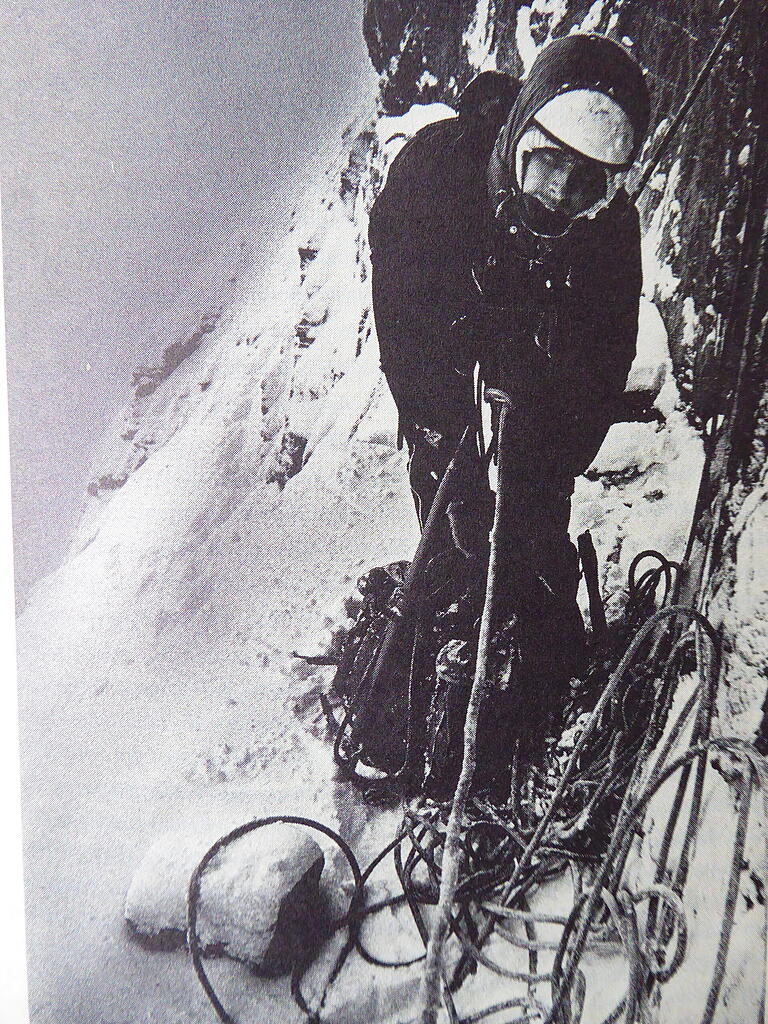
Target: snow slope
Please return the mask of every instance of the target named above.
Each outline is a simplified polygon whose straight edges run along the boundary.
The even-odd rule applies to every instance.
[[[183,958],[147,954],[128,943],[122,929],[122,902],[133,871],[156,836],[175,829],[216,829],[273,809],[310,813],[354,836],[367,815],[331,777],[330,754],[299,721],[293,707],[318,680],[289,657],[292,649],[318,649],[357,577],[371,562],[408,556],[417,531],[401,457],[394,445],[392,408],[377,373],[377,350],[361,311],[368,306],[361,225],[376,166],[367,166],[368,135],[358,146],[364,168],[337,166],[328,174],[310,220],[289,232],[283,261],[262,293],[223,317],[220,326],[153,394],[138,401],[118,433],[134,435],[113,445],[107,471],[125,484],[95,498],[66,565],[39,587],[18,625],[32,1012],[34,1021],[207,1020],[209,1011]],[[305,468],[291,478],[291,436],[306,437]],[[313,318],[317,340],[299,342],[294,327]],[[318,250],[301,273],[296,248]],[[354,190],[341,199],[342,177]],[[139,466],[141,448],[152,453]]]
[[[418,126],[453,112],[435,105],[356,125],[344,137],[340,157],[307,199],[308,216],[293,224],[271,277],[238,306],[225,310],[191,353],[151,393],[140,396],[122,418],[94,476],[114,483],[95,492],[67,562],[37,588],[18,626],[31,1002],[33,1021],[176,1024],[211,1020],[211,1012],[182,954],[148,953],[130,942],[121,923],[125,891],[147,847],[168,831],[215,833],[261,813],[306,813],[342,830],[365,861],[393,832],[395,817],[368,809],[351,789],[335,780],[315,693],[329,672],[293,660],[291,651],[321,651],[346,615],[344,600],[368,566],[410,556],[418,535],[402,456],[395,444],[395,410],[381,376],[371,315],[366,235],[366,214],[391,158]],[[573,530],[593,529],[607,593],[617,606],[632,555],[648,546],[679,558],[685,542],[702,459],[700,442],[678,410],[659,315],[645,304],[639,377],[667,377],[658,401],[667,423],[613,427],[592,473],[577,483]],[[214,974],[241,1019],[295,1020],[285,981],[255,981],[240,965],[219,964]],[[379,981],[412,994],[412,983],[358,969],[338,998],[356,1003],[360,1020],[383,1020]]]

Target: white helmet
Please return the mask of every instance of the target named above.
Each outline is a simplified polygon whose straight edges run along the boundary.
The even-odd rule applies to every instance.
[[[553,138],[580,154],[598,162],[617,169],[627,167],[634,151],[635,135],[631,120],[619,104],[600,91],[587,89],[573,89],[562,93],[549,100],[536,114],[533,121]]]

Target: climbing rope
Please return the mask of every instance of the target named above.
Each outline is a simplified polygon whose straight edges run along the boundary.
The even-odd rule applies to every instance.
[[[730,779],[738,798],[737,824],[715,963],[700,1024],[711,1024],[720,996],[727,962],[754,787],[762,789],[764,810],[768,808],[767,762],[748,743],[710,736],[716,686],[720,671],[720,645],[714,629],[700,611],[684,605],[668,605],[653,612],[638,630],[633,624],[639,609],[660,594],[667,600],[672,590],[674,566],[656,552],[643,552],[633,562],[624,628],[634,632],[625,652],[589,711],[582,712],[568,730],[571,751],[552,745],[546,762],[521,770],[508,804],[499,806],[481,793],[468,793],[454,832],[458,866],[443,939],[456,942],[458,959],[450,977],[438,960],[439,991],[451,1024],[476,1024],[501,1012],[514,1010],[520,1023],[536,1017],[547,1024],[581,1024],[588,982],[580,964],[588,950],[621,953],[627,962],[627,991],[602,1024],[635,1020],[649,991],[666,983],[684,962],[689,937],[682,899],[700,823],[705,772],[713,757],[727,755],[735,765]],[[193,874],[188,890],[188,943],[194,969],[221,1023],[236,1024],[220,1001],[203,967],[197,924],[201,881],[208,866],[225,848],[248,833],[274,823],[287,823],[320,831],[340,848],[352,873],[353,889],[345,915],[327,925],[323,938],[346,931],[315,1007],[310,1007],[300,985],[310,960],[295,965],[291,988],[296,1003],[313,1023],[320,1021],[329,991],[352,952],[382,970],[412,967],[425,960],[425,952],[398,962],[372,951],[364,935],[364,923],[385,909],[407,907],[426,950],[430,940],[429,918],[434,916],[444,879],[450,803],[419,798],[407,804],[395,838],[362,871],[347,843],[335,831],[311,819],[285,815],[257,819],[229,833],[208,850]],[[655,794],[675,776],[678,783],[663,827],[654,880],[633,892],[624,879],[636,831]],[[527,990],[461,1018],[452,995],[479,968]],[[570,871],[574,896],[570,913],[544,913],[532,910],[529,898],[547,882]],[[403,892],[367,904],[366,887],[390,854]],[[491,935],[527,955],[527,968],[509,966],[495,945],[493,955],[485,948]],[[692,690],[672,721],[670,715],[677,678],[690,678]],[[557,940],[539,935],[541,925],[563,929]],[[552,994],[549,1008],[542,1003],[538,988],[548,983]],[[555,953],[551,968],[542,967],[541,955]],[[677,753],[687,729],[687,749]],[[677,863],[669,863],[674,845]]]
[[[666,127],[649,157],[630,195],[630,200],[634,204],[647,185],[666,151],[683,123],[702,88],[709,78],[722,53],[741,10],[746,0],[738,0],[726,21],[720,35],[684,99],[676,115]]]

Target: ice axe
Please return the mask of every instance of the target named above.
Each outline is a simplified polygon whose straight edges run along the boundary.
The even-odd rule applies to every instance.
[[[382,693],[386,672],[390,669],[398,647],[418,610],[421,580],[431,558],[441,519],[446,513],[452,497],[456,481],[472,453],[476,428],[470,425],[465,428],[458,446],[444,473],[427,517],[421,537],[404,582],[399,600],[389,621],[376,657],[364,673],[337,734],[334,746],[334,757],[337,764],[347,776],[353,776],[363,750],[363,744],[356,742],[357,749],[348,754],[344,749],[343,739],[350,728],[359,738],[371,724],[379,703],[374,698]],[[410,751],[407,749],[404,764],[394,775],[398,775],[408,767]]]

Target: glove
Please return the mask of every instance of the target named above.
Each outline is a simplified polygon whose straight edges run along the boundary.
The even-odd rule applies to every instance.
[[[443,433],[418,423],[413,423],[413,432],[427,445],[436,451],[440,451],[444,444],[445,439]]]

